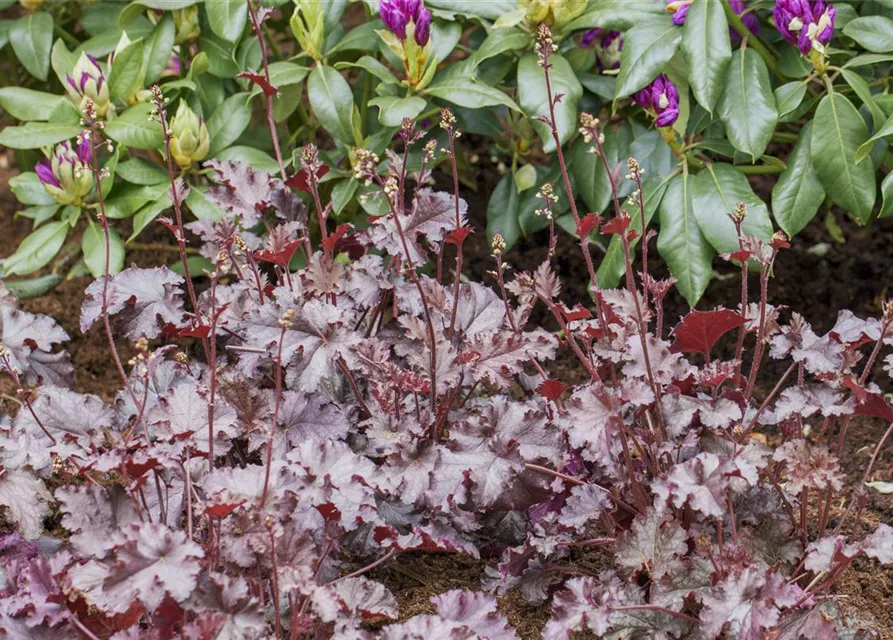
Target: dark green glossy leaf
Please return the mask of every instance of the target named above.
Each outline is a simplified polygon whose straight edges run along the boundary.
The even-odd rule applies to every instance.
[[[735,52],[728,67],[726,87],[718,106],[718,114],[726,128],[728,139],[739,150],[750,155],[754,161],[763,154],[770,141],[778,119],[775,97],[772,91],[767,68],[762,58],[753,49],[743,49]]]
[[[160,147],[165,142],[161,126],[158,122],[151,120],[149,116],[152,106],[148,103],[138,103],[125,111],[116,118],[107,122],[105,128],[105,133],[113,140],[131,148],[148,150]]]
[[[59,251],[64,243],[70,228],[68,223],[61,221],[56,221],[45,224],[29,235],[23,240],[14,254],[3,261],[3,270],[6,275],[27,275],[41,268],[51,261]]]
[[[814,218],[825,198],[825,192],[812,163],[811,152],[812,131],[813,123],[809,122],[803,129],[788,161],[788,168],[781,174],[772,191],[772,209],[776,221],[789,237],[796,235]]]
[[[743,202],[747,208],[747,215],[742,226],[743,235],[757,237],[768,242],[774,232],[766,204],[754,193],[746,177],[729,164],[707,164],[691,181],[692,204],[699,227],[703,235],[714,249],[721,254],[735,252],[739,247],[735,226],[728,215],[735,212],[737,202]]]
[[[62,96],[20,87],[5,87],[0,90],[0,106],[13,117],[21,121],[48,120],[53,110],[59,103],[68,98]]]
[[[104,275],[106,267],[106,244],[104,234],[100,226],[90,220],[82,238],[81,248],[85,262],[94,279]],[[109,228],[109,254],[108,258],[109,273],[113,275],[123,270],[125,259],[125,251],[123,242],[119,234],[114,228]]]
[[[505,241],[507,250],[511,248],[517,241],[521,234],[519,214],[520,195],[515,187],[513,178],[511,173],[506,173],[491,194],[487,210],[487,232],[488,240],[491,240],[496,233],[500,233]]]
[[[20,126],[7,126],[0,134],[0,145],[14,149],[36,149],[46,146],[53,145],[62,141],[75,138],[83,128],[76,124],[60,124],[31,122]]]
[[[238,139],[250,123],[252,110],[247,93],[238,93],[226,99],[214,112],[207,122],[207,127],[210,140],[209,157],[213,157]]]
[[[876,53],[887,53],[893,51],[893,19],[880,15],[873,15],[854,19],[843,28],[843,33],[854,40],[867,50]]]
[[[850,213],[853,218],[864,224],[869,220],[876,199],[877,187],[874,178],[874,169],[872,163],[856,163],[855,156],[857,150],[868,138],[866,125],[858,111],[846,97],[833,93],[822,98],[815,115],[811,143],[811,157],[818,176],[828,196],[839,206]]]
[[[236,42],[241,35],[247,22],[248,12],[247,3],[242,0],[212,0],[204,4],[205,9],[211,29],[217,36],[229,42]]]
[[[621,66],[617,81],[616,98],[626,97],[650,83],[664,68],[676,52],[682,40],[682,29],[675,25],[669,15],[651,17],[637,24],[624,34],[624,45],[621,58]]]
[[[691,307],[695,306],[707,287],[712,275],[712,260],[714,252],[709,243],[700,230],[692,206],[692,191],[691,178],[686,174],[681,174],[672,179],[661,201],[660,208],[660,230],[657,244],[659,253],[666,261],[672,275],[677,281],[676,287]]]
[[[24,16],[15,21],[9,28],[8,37],[15,55],[28,72],[40,80],[46,81],[48,76],[53,32],[53,17],[47,12],[36,12]]]
[[[726,69],[731,59],[731,47],[728,24],[723,8],[721,0],[702,0],[691,5],[686,17],[681,48],[688,65],[688,79],[697,101],[711,113],[721,93],[726,79]]]
[[[357,144],[354,134],[354,114],[356,110],[352,93],[349,85],[340,73],[332,67],[319,64],[310,74],[307,86],[310,105],[320,122],[331,136],[343,143],[349,145]]]

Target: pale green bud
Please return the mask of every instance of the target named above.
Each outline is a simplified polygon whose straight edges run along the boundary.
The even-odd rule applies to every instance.
[[[171,141],[170,145],[172,157],[182,169],[188,169],[192,167],[193,163],[198,162],[205,158],[209,152],[210,140],[206,125],[185,102],[181,99],[176,113],[170,123]]]

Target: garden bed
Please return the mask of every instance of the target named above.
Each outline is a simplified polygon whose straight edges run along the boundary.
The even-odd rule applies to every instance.
[[[841,226],[847,242],[835,242],[825,228],[814,224],[804,231],[778,259],[770,286],[773,303],[799,310],[818,332],[829,331],[839,310],[848,309],[861,316],[878,315],[886,281],[893,270],[893,219],[864,228],[845,220]],[[54,317],[72,338],[66,345],[77,373],[73,389],[112,401],[120,386],[101,327],[95,326],[84,335],[79,328],[80,309],[90,277],[77,277],[63,283],[46,295],[21,302],[21,309]],[[397,598],[401,620],[434,610],[429,598],[454,588],[479,590],[488,559],[479,560],[458,554],[411,552],[368,574],[388,586]],[[893,639],[893,568],[884,568],[871,561],[857,559],[835,593],[842,615],[854,628],[877,634],[883,640]],[[468,241],[467,273],[475,279],[489,280],[486,274],[492,267],[485,238],[482,212],[490,195],[486,191],[498,178],[492,170],[484,173],[479,190],[462,193],[469,202],[470,219],[477,232]],[[849,487],[860,480],[874,447],[886,428],[879,420],[858,418],[852,423],[841,460]],[[531,606],[517,592],[513,592],[499,598],[500,609],[524,640],[538,639],[549,616],[549,605]],[[585,271],[579,258],[579,246],[565,233],[558,238],[557,271],[567,285],[562,298],[571,305],[584,297]],[[7,177],[0,174],[0,224],[4,230],[0,243],[0,256],[8,255],[29,231],[31,222],[14,216],[15,200],[5,187]],[[738,295],[739,273],[729,265],[716,263],[721,272],[698,306],[706,310]],[[520,241],[506,259],[519,270],[532,270],[541,263],[545,255],[543,233]],[[893,496],[872,492],[863,522],[870,528],[881,522],[893,522]],[[561,353],[550,369],[557,379],[580,381],[587,376],[570,353]],[[176,251],[136,251],[129,254],[135,263],[146,267],[177,262]],[[595,571],[610,566],[610,556],[596,551],[576,552],[572,564]],[[893,482],[893,446],[882,450],[870,479]],[[674,292],[667,299],[667,317],[683,316],[689,309],[683,298]],[[147,240],[175,248],[166,232],[148,231]],[[3,395],[13,390],[9,380],[0,382]],[[120,347],[124,360],[132,355],[124,341]],[[769,361],[767,370],[777,365]]]

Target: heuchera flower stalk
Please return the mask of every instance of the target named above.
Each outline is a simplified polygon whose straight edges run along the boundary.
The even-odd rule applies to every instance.
[[[97,59],[89,54],[82,53],[71,73],[66,76],[65,88],[78,110],[82,113],[87,100],[91,100],[94,104],[96,116],[103,119],[110,112],[114,113],[114,107],[110,101],[108,84]]]
[[[621,32],[598,28],[594,28],[585,32],[581,41],[581,47],[595,49],[598,72],[603,73],[619,69],[621,54],[623,47],[623,38]]]
[[[669,127],[676,121],[679,115],[679,94],[676,87],[665,74],[661,74],[649,85],[632,96],[633,101],[655,116],[657,127]]]
[[[76,150],[68,141],[60,142],[46,158],[35,166],[35,171],[46,190],[58,203],[65,205],[74,205],[79,206],[86,195],[90,193],[93,185],[93,176],[89,166],[92,158],[89,140],[85,139],[78,143]]]
[[[773,13],[777,28],[784,38],[789,42],[796,45],[804,56],[811,57],[814,50],[822,57],[825,52],[825,48],[830,42],[833,36],[835,19],[837,11],[834,7],[823,0],[777,0]]]

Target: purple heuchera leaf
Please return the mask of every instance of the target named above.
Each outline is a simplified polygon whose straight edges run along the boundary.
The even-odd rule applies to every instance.
[[[0,302],[0,344],[2,348],[0,360],[0,371],[8,367],[16,371],[26,384],[48,383],[61,386],[70,386],[73,376],[73,369],[68,352],[62,351],[55,353],[51,351],[53,346],[68,340],[69,336],[52,318],[22,311],[9,304]]]
[[[610,572],[604,572],[598,577],[574,578],[566,582],[564,589],[555,595],[552,606],[551,618],[542,632],[544,640],[565,640],[570,637],[572,632],[588,630],[598,636],[602,636],[609,630],[612,607],[626,604],[627,597],[621,581]]]
[[[109,315],[119,315],[127,337],[135,341],[141,337],[156,338],[162,330],[158,320],[167,323],[179,324],[185,318],[179,285],[183,283],[183,278],[165,267],[149,269],[131,267],[110,278],[107,291],[108,311]],[[87,288],[81,312],[80,323],[81,331],[86,332],[101,317],[104,277],[96,280]]]
[[[749,567],[739,572],[732,573],[713,588],[703,599],[704,609],[700,614],[701,628],[705,638],[714,639],[726,628],[730,636],[740,640],[764,640],[767,631],[778,623],[781,609],[792,606],[799,601],[802,591],[796,584],[791,584],[780,574]]]
[[[122,528],[123,539],[106,558],[89,560],[86,564],[74,567],[69,574],[73,585],[83,592],[88,601],[109,612],[122,613],[128,610],[134,601],[139,601],[150,611],[156,610],[167,596],[180,603],[190,596],[196,586],[200,567],[199,561],[204,555],[201,546],[190,540],[184,531],[174,531],[163,525],[151,523],[134,523]]]
[[[837,12],[834,7],[823,0],[777,0],[773,12],[777,28],[786,41],[798,46],[801,53],[805,56],[813,49],[823,52],[825,47],[833,37],[835,17]]]
[[[643,567],[655,582],[667,575],[680,571],[683,565],[678,557],[685,556],[688,550],[686,533],[668,512],[658,509],[652,509],[644,515],[637,516],[630,531],[619,541],[616,550],[616,559],[619,565],[633,571],[637,571]]]
[[[837,457],[833,455],[825,444],[814,444],[803,438],[787,442],[777,449],[773,455],[773,460],[784,463],[784,476],[787,483],[786,490],[793,494],[798,494],[804,489],[816,489],[823,490],[830,488],[838,492],[841,488],[844,477],[839,464]]]
[[[19,531],[25,538],[32,540],[38,538],[43,530],[43,519],[49,515],[49,507],[47,503],[51,500],[51,495],[47,490],[43,481],[28,470],[18,470],[0,467],[0,507],[5,507],[9,518],[17,527]]]
[[[649,85],[632,96],[633,101],[655,116],[655,124],[659,127],[667,127],[675,123],[679,115],[679,94],[676,87],[665,74],[661,74]]]

